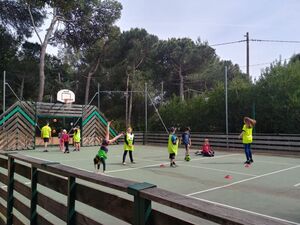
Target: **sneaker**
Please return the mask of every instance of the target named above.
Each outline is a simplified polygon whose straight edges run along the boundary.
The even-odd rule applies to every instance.
[[[253,159],[250,159],[250,163],[253,163],[254,162]]]
[[[76,149],[72,150],[75,151],[76,151]]]
[[[177,166],[175,164],[171,163],[170,166],[171,167],[175,168]]]
[[[243,163],[245,164],[250,164],[251,163],[250,160],[248,160]]]
[[[136,162],[134,161],[130,162],[133,164],[136,164]]]
[[[126,165],[125,161],[124,163],[123,161],[122,165]]]

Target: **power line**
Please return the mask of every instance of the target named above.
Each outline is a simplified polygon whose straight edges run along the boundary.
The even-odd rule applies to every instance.
[[[260,39],[250,39],[250,41],[257,42],[266,42],[281,43],[300,43],[300,41],[288,40],[274,40]]]
[[[228,42],[221,43],[210,45],[211,46],[217,46],[228,45],[238,43],[244,42],[247,40],[240,40],[236,41]]]

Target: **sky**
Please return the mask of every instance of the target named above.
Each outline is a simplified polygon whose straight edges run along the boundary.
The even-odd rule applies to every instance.
[[[123,32],[132,28],[142,28],[146,29],[148,33],[156,35],[161,39],[178,38],[188,37],[195,41],[199,38],[203,41],[207,41],[210,45],[235,41],[244,40],[247,31],[250,39],[294,41],[299,41],[298,43],[250,42],[250,74],[253,79],[258,79],[262,70],[276,60],[287,60],[294,54],[300,53],[300,36],[299,22],[300,0],[117,0],[123,4],[122,16],[116,23]],[[234,63],[238,64],[243,72],[246,72],[246,42],[233,44],[220,46],[215,46],[216,52],[219,57],[224,60],[230,60]],[[48,45],[47,52],[51,54],[56,54],[58,50]],[[46,21],[45,27],[49,25],[50,21]],[[35,36],[30,40],[37,41]],[[42,37],[46,32],[42,32]]]
[[[251,39],[299,41],[298,43],[250,42],[250,74],[253,79],[258,79],[262,70],[276,60],[283,59],[288,59],[294,54],[300,53],[300,36],[299,22],[300,0],[225,0],[178,0],[119,0],[123,6],[121,19],[117,23],[123,32],[132,28],[145,28],[148,33],[156,35],[161,39],[178,38],[186,37],[196,40],[199,38],[203,41],[207,41],[210,45],[215,44],[243,40],[247,31]],[[218,56],[222,59],[231,61],[238,64],[243,72],[246,72],[246,42],[214,47]]]

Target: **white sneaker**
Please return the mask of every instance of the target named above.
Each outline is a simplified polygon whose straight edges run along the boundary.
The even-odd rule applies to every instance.
[[[124,162],[121,164],[126,165],[126,163]]]

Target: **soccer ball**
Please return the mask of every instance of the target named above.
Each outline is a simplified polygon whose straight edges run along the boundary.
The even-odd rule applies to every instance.
[[[185,158],[186,161],[190,161],[191,159],[191,158],[188,154]]]
[[[53,122],[57,122],[57,119],[53,119]]]

